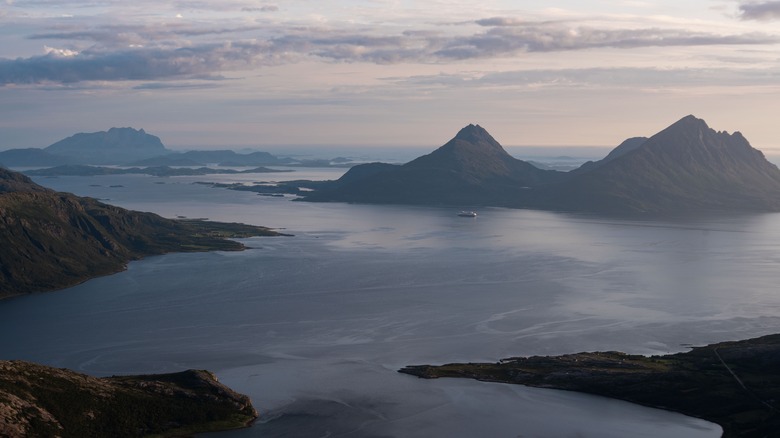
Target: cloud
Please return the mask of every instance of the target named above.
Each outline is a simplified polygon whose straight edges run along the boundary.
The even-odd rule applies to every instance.
[[[725,35],[670,29],[603,29],[582,26],[574,27],[562,23],[517,25],[507,25],[508,21],[489,19],[500,24],[483,31],[465,35],[451,35],[428,32],[405,32],[395,35],[377,35],[373,29],[346,30],[320,27],[285,28],[256,25],[233,27],[210,27],[172,26],[162,29],[151,26],[105,26],[101,28],[33,35],[34,39],[57,39],[93,42],[93,46],[85,49],[48,49],[47,55],[14,59],[0,59],[0,84],[73,83],[83,81],[150,81],[191,78],[206,75],[218,75],[223,72],[247,70],[262,66],[297,62],[303,59],[317,59],[329,62],[351,62],[385,64],[416,63],[443,63],[513,56],[535,52],[553,52],[608,48],[627,49],[651,47],[776,44],[779,37],[759,33],[732,35]],[[255,39],[221,43],[209,42],[209,36],[240,32]],[[273,38],[262,38],[259,34],[279,34]],[[189,41],[190,37],[205,41],[200,43]]]
[[[513,17],[492,17],[490,18],[480,19],[475,21],[475,23],[481,26],[514,26],[527,24],[527,22]]]
[[[669,69],[625,67],[609,68],[551,69],[538,69],[485,73],[470,72],[458,74],[425,75],[397,78],[383,78],[390,83],[410,85],[417,87],[472,88],[487,88],[491,89],[512,88],[538,89],[546,87],[563,88],[629,88],[633,90],[655,90],[663,88],[694,88],[700,86],[738,86],[742,85],[761,86],[775,86],[780,80],[780,73],[767,69],[752,69],[748,70],[736,68],[714,70],[710,69],[685,68]]]
[[[236,34],[266,30],[269,26],[257,25],[250,25],[227,27],[195,27],[184,24],[175,23],[164,26],[142,25],[118,25],[102,26],[90,29],[83,29],[73,30],[67,29],[54,32],[35,33],[26,38],[34,40],[63,40],[90,41],[106,47],[124,47],[131,44],[140,45],[159,44],[166,41],[170,44],[184,38],[195,37],[203,37],[228,34]]]
[[[60,49],[47,46],[44,46],[44,49],[47,55],[50,55],[56,57],[70,57],[77,56],[80,52],[68,49]]]
[[[241,11],[246,12],[275,12],[279,10],[279,7],[275,5],[265,5],[267,6],[255,7],[245,7],[241,8]]]
[[[213,89],[219,87],[219,84],[211,82],[191,83],[180,83],[155,82],[151,83],[146,83],[132,87],[135,90],[192,90]]]
[[[559,20],[537,21],[525,20],[515,17],[502,17],[493,17],[475,20],[474,23],[480,26],[489,27],[498,27],[529,26],[536,26],[560,23],[564,23],[564,21]],[[458,23],[462,25],[466,23]]]
[[[86,50],[72,56],[64,57],[54,53],[35,57],[11,60],[0,60],[0,85],[16,84],[59,83],[74,83],[84,81],[145,81],[165,79],[189,79],[213,75],[220,71],[240,70],[248,65],[277,64],[283,55],[274,53],[273,46],[266,43],[233,43],[221,45],[205,45],[173,49],[143,48],[104,53]]]
[[[780,1],[766,1],[764,2],[752,2],[740,4],[739,8],[741,12],[741,18],[745,20],[760,20],[764,21],[780,19]]]
[[[548,52],[608,48],[628,49],[632,48],[653,47],[728,45],[767,44],[778,43],[778,37],[763,34],[721,35],[670,29],[621,29],[615,30],[586,27],[546,26],[506,27],[494,27],[485,33],[449,39],[435,54],[439,58],[460,59],[483,58],[497,56],[512,55],[524,52]]]

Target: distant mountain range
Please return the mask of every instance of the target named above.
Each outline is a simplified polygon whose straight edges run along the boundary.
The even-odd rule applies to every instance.
[[[259,167],[243,170],[236,170],[228,168],[214,168],[200,167],[196,168],[186,167],[181,167],[159,166],[121,168],[84,165],[61,165],[43,169],[30,170],[23,172],[27,175],[32,176],[81,176],[114,175],[136,174],[149,175],[161,177],[178,176],[193,176],[219,174],[238,174],[261,173],[283,173],[290,172],[293,170],[277,170],[264,167]]]
[[[59,141],[43,149],[30,148],[24,149],[13,149],[0,152],[0,165],[13,167],[32,166],[54,166],[72,164],[120,164],[173,153],[166,149],[159,138],[144,131],[131,128],[112,128],[107,131],[88,133],[79,133]]]
[[[145,167],[176,166],[204,166],[211,165],[239,167],[250,167],[274,165],[313,167],[351,167],[351,160],[340,157],[331,160],[321,159],[297,159],[277,157],[267,152],[254,152],[242,154],[229,150],[206,150],[178,152],[167,149],[158,137],[147,133],[142,129],[138,130],[131,128],[112,128],[107,131],[88,133],[79,133],[59,141],[43,149],[34,148],[16,149],[0,151],[0,166],[11,167],[50,167],[68,165],[115,165]]]
[[[241,250],[243,245],[224,237],[246,237],[254,235],[279,235],[269,229],[238,224],[226,224],[204,221],[183,221],[166,219],[154,214],[131,211],[101,203],[93,199],[52,191],[34,183],[25,175],[0,168],[0,287],[0,298],[25,293],[59,289],[76,284],[96,276],[109,274],[122,270],[129,261],[146,256],[171,252],[185,252],[215,250]]]
[[[91,133],[80,133],[59,141],[45,148],[44,151],[49,154],[66,157],[76,163],[95,164],[114,164],[172,153],[167,150],[158,137],[146,133],[143,129],[137,130],[130,128],[112,128],[107,131]]]
[[[470,125],[464,128],[450,141],[433,152],[401,166],[371,164],[355,166],[339,180],[305,196],[305,200],[346,202],[467,206],[486,206],[608,213],[688,213],[714,211],[780,211],[780,170],[772,164],[739,133],[718,132],[708,127],[704,121],[693,116],[687,116],[650,138],[638,137],[627,140],[600,161],[587,163],[571,172],[538,169],[527,162],[513,158],[479,125]]]

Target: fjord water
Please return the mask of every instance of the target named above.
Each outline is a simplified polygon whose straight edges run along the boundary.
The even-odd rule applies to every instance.
[[[636,221],[521,210],[480,209],[478,218],[460,218],[452,208],[305,203],[194,184],[201,180],[236,181],[231,175],[187,178],[155,178],[146,176],[41,178],[35,181],[53,188],[101,198],[120,206],[174,216],[202,217],[283,228],[295,237],[247,238],[248,251],[165,255],[131,263],[126,272],[99,278],[66,290],[6,300],[0,304],[1,359],[25,359],[96,375],[167,372],[188,368],[213,369],[224,383],[251,396],[262,416],[254,427],[218,436],[340,436],[717,437],[721,432],[716,425],[676,414],[581,394],[451,379],[427,381],[396,373],[403,365],[460,361],[492,361],[516,355],[548,355],[594,350],[621,350],[629,353],[660,354],[683,351],[689,346],[776,333],[780,327],[780,294],[775,292],[780,276],[780,215],[744,215],[695,220]],[[333,170],[313,170],[291,174],[239,176],[247,181],[266,179],[337,178]]]

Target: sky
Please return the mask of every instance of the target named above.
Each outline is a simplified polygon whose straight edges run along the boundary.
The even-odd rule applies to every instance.
[[[168,147],[202,149],[299,145],[396,146],[439,146],[469,123],[481,124],[503,145],[568,145],[615,146],[628,137],[652,135],[690,113],[705,120],[717,131],[741,131],[756,149],[780,149],[780,134],[775,130],[780,110],[780,1],[744,0],[595,0],[559,1],[327,0],[175,0],[0,0],[0,149],[46,146],[69,135],[130,126],[159,136]]]

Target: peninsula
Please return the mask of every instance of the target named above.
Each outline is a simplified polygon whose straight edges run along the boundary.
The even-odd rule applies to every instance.
[[[0,168],[0,240],[3,244],[0,248],[0,299],[15,295],[60,289],[80,283],[94,277],[122,271],[128,262],[147,256],[175,252],[188,252],[218,250],[233,251],[245,249],[241,243],[226,239],[256,236],[277,236],[281,234],[264,227],[203,221],[166,219],[155,214],[131,211],[92,199],[54,191],[40,186],[22,174]]]
[[[425,378],[456,377],[582,392],[624,400],[642,405],[674,411],[716,423],[722,427],[726,438],[739,437],[756,438],[774,436],[780,427],[780,335],[770,335],[765,337],[735,342],[726,342],[694,348],[689,352],[659,356],[628,355],[620,352],[597,352],[570,354],[552,357],[514,357],[494,363],[457,363],[438,366],[420,365],[404,367],[399,372]]]

